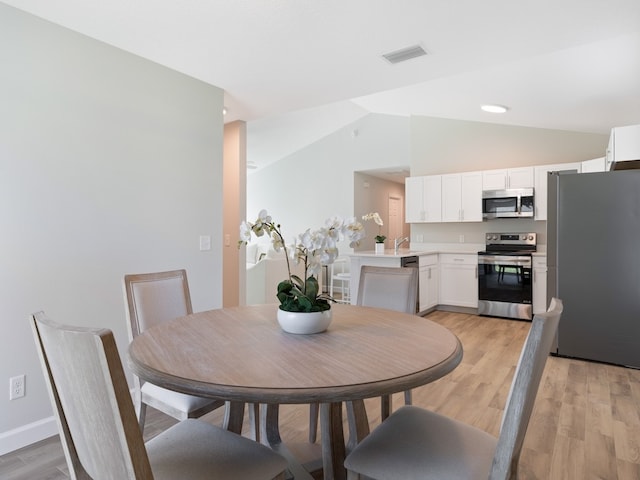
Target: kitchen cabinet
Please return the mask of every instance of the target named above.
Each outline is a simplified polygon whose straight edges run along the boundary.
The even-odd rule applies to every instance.
[[[520,188],[534,188],[534,167],[523,167],[521,168],[482,171],[483,185],[483,190],[499,190],[511,188],[515,189]]]
[[[581,172],[581,162],[574,162],[576,163],[553,164],[534,167],[535,176],[534,205],[535,211],[534,220],[547,220],[547,189],[548,173],[554,171],[567,171],[577,173]]]
[[[581,168],[580,173],[602,172],[606,170],[606,157],[594,158],[596,159],[586,160],[581,162]]]
[[[613,170],[631,168],[637,168],[640,161],[640,125],[629,125],[631,126],[616,127],[611,130],[609,141],[606,153],[606,164],[607,170]]]
[[[419,296],[418,301],[420,314],[433,308],[438,304],[439,294],[439,279],[438,254],[431,254],[429,255],[423,255],[419,257]]]
[[[532,261],[533,281],[532,306],[533,314],[544,313],[547,309],[547,263],[546,256],[534,255]]]
[[[448,254],[440,254],[439,262],[440,266],[440,287],[439,304],[474,308],[478,308],[478,295],[477,254]]]
[[[467,173],[442,175],[442,222],[482,222],[482,172],[469,172]]]
[[[412,223],[439,222],[442,220],[441,201],[441,175],[434,176],[407,177],[405,181],[405,197],[406,199],[405,212],[406,223]]]

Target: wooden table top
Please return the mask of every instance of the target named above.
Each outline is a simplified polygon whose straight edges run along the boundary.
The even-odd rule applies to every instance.
[[[462,347],[457,337],[447,329],[423,317],[381,309],[348,305],[333,305],[333,321],[326,332],[312,335],[288,334],[281,330],[276,319],[277,305],[254,305],[213,310],[190,315],[150,328],[134,339],[129,348],[129,363],[134,373],[155,384],[186,393],[249,403],[279,403],[341,402],[403,391],[431,382],[447,374],[458,365],[462,357]]]

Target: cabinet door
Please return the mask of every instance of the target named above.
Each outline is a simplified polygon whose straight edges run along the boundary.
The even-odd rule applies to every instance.
[[[478,304],[477,255],[465,254],[461,255],[447,254],[442,254],[441,257],[439,273],[440,279],[440,292],[439,303],[445,305],[459,306],[477,308]]]
[[[483,181],[483,190],[499,190],[507,188],[507,170],[490,170],[486,171],[483,171],[482,175]]]
[[[604,172],[606,169],[606,161],[605,157],[598,158],[581,162],[581,173],[600,172]]]
[[[424,177],[424,182],[423,186],[424,192],[423,199],[424,197],[424,202],[425,220],[428,222],[442,222],[442,195],[441,178],[440,174],[435,176],[430,176]]]
[[[438,303],[439,282],[438,275],[438,255],[424,255],[419,257],[419,309],[421,313],[431,308],[435,307]]]
[[[482,171],[483,183],[483,190],[497,190],[511,188],[530,188],[534,187],[534,171],[533,167],[524,167],[520,168]]]
[[[426,295],[426,307],[431,308],[435,307],[438,303],[439,295],[439,269],[438,265],[430,265],[428,272],[428,287]]]
[[[481,172],[469,172],[461,175],[461,220],[467,222],[482,222],[482,176]]]
[[[424,202],[424,184],[423,177],[407,177],[405,180],[405,215],[407,223],[417,223],[425,221]]]
[[[640,125],[629,125],[631,126],[617,127],[613,129],[613,159],[615,162],[632,160],[636,160],[640,158]]]
[[[534,167],[524,167],[520,168],[512,169],[508,170],[508,175],[507,188],[534,188]]]
[[[543,313],[547,310],[547,274],[546,257],[534,257],[533,262],[533,303],[532,308],[534,314]]]
[[[459,174],[450,174],[446,175],[442,175],[442,222],[458,222],[462,220],[461,203],[462,199],[461,194],[461,178]]]
[[[570,171],[576,173],[581,173],[581,164],[577,162],[575,163],[570,163],[539,166],[535,167],[535,185],[534,196],[535,220],[547,220],[547,190],[548,172],[555,171]]]

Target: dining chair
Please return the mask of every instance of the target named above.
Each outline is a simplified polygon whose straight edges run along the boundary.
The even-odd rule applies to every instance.
[[[64,452],[71,478],[80,479],[130,479],[151,480],[188,479],[193,480],[237,478],[247,480],[283,479],[287,461],[272,450],[254,441],[200,420],[192,419],[181,421],[144,444],[113,333],[109,329],[73,327],[59,324],[47,318],[42,311],[31,316],[32,330],[57,422]]]
[[[360,270],[358,293],[356,304],[360,306],[366,306],[399,311],[412,314],[416,314],[416,308],[418,285],[418,268],[362,266]],[[309,440],[312,444],[317,438],[318,404],[310,404]],[[383,395],[381,399],[381,420],[385,420],[390,414],[392,403],[391,395]],[[405,405],[412,405],[412,395],[410,390],[404,392]]]
[[[193,313],[186,269],[163,272],[125,275],[123,284],[129,337],[130,341],[149,327],[175,318]],[[136,409],[141,430],[143,431],[146,417],[146,407],[150,406],[178,420],[200,417],[223,405],[223,401],[209,399],[181,393],[166,389],[148,382],[144,382],[134,375],[134,382]]]
[[[361,474],[367,478],[382,480],[401,479],[448,480],[463,480],[475,479],[504,480],[516,478],[520,454],[542,375],[559,322],[563,308],[561,299],[553,298],[547,313],[535,315],[518,362],[504,411],[500,432],[497,438],[480,429],[434,412],[413,406],[402,407],[375,429],[354,448],[345,461],[349,480],[358,480]]]
[[[361,266],[360,279],[358,289],[357,305],[381,308],[415,314],[417,309],[418,279],[418,268]],[[392,407],[391,395],[386,395],[381,398],[381,420],[385,420],[390,414]],[[410,390],[404,392],[405,405],[412,405],[412,395]]]

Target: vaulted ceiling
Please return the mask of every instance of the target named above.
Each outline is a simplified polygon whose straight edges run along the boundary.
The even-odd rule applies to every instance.
[[[270,163],[370,112],[398,115],[422,115],[605,134],[614,126],[640,123],[640,1],[636,0],[483,0],[182,0],[4,0],[5,3],[222,88],[228,113],[224,121],[247,120],[249,158],[260,166]],[[392,65],[380,56],[413,45],[420,45],[428,55]],[[499,116],[482,112],[478,107],[486,102],[509,106],[508,112]]]

